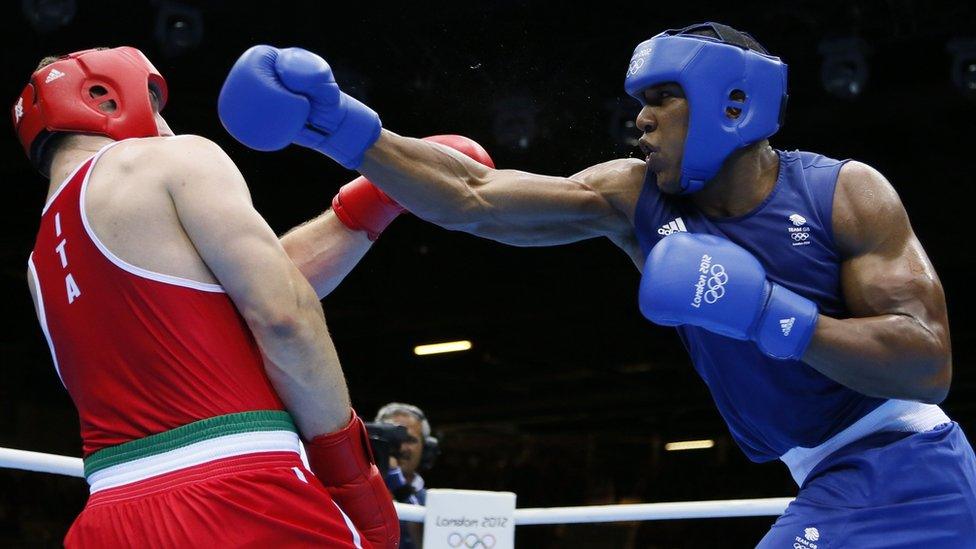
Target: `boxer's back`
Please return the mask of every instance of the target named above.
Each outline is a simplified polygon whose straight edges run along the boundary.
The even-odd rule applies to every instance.
[[[44,211],[30,266],[38,312],[60,376],[78,408],[86,453],[178,427],[201,419],[253,410],[278,410],[283,409],[264,372],[261,355],[248,328],[183,231],[175,208],[166,190],[167,167],[153,160],[171,138],[148,138],[114,143],[86,161],[53,192]]]
[[[85,196],[85,209],[92,229],[106,247],[123,260],[144,269],[207,284],[218,284],[217,280],[201,258],[182,228],[175,207],[166,187],[167,180],[172,178],[176,167],[166,164],[172,156],[164,150],[185,137],[157,137],[125,140],[108,148],[93,168]],[[184,158],[184,162],[192,162],[200,159]]]

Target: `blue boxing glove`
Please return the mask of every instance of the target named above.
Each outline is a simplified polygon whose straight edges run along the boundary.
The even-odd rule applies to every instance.
[[[279,78],[275,67],[280,51],[274,47],[260,45],[249,48],[235,63],[223,84],[218,101],[218,113],[222,123],[229,133],[245,145],[257,150],[270,151],[281,149],[293,142],[304,128],[311,110],[310,102],[304,97],[285,88]]]
[[[320,151],[351,170],[361,165],[364,152],[378,139],[381,129],[380,117],[373,110],[340,90],[328,64],[316,54],[299,48],[280,49],[260,44],[247,50],[233,66],[222,88],[218,102],[219,117],[227,131],[245,145],[258,150],[278,150],[293,142]]]
[[[755,341],[761,351],[772,358],[800,360],[810,341],[819,318],[816,303],[766,279],[764,268],[753,255],[731,241],[714,236],[679,232],[665,238],[654,247],[646,260],[639,291],[639,305],[644,316],[653,322],[664,325],[694,325],[731,338]]]

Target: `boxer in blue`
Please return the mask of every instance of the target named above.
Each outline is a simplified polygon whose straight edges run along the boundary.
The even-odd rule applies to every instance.
[[[767,139],[779,129],[786,106],[786,65],[746,34],[714,22],[664,32],[638,45],[628,68],[624,88],[644,106],[637,118],[645,160],[621,159],[593,166],[567,178],[488,168],[437,144],[404,137],[383,129],[378,114],[340,90],[326,61],[308,51],[257,46],[247,51],[232,68],[219,99],[220,116],[229,133],[256,150],[277,150],[293,142],[317,150],[365,176],[412,213],[442,226],[519,246],[551,245],[604,236],[628,254],[643,273],[638,296],[642,313],[654,323],[675,326],[739,446],[753,461],[783,460],[799,486],[798,496],[758,545],[765,548],[976,547],[976,458],[962,431],[938,406],[949,391],[951,355],[944,291],[894,189],[878,171],[857,161],[839,161],[809,152],[774,150]]]

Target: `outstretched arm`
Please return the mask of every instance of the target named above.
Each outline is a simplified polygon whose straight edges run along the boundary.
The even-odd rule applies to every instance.
[[[376,240],[393,220],[406,210],[364,177],[360,176],[340,188],[332,201],[333,208],[316,218],[290,231],[281,240],[286,250],[298,267],[313,285],[320,299],[328,295],[355,266],[368,250],[372,242]],[[459,151],[483,164],[494,166],[487,152],[476,142],[460,135],[435,135],[423,139],[440,143]]]
[[[389,135],[390,140],[400,140],[409,147],[416,143],[422,145],[417,158],[406,164],[406,178],[394,174],[383,187],[397,190],[401,203],[421,217],[436,224],[513,245],[536,246],[559,244],[599,236],[607,236],[639,264],[641,259],[629,216],[621,211],[633,212],[643,176],[644,164],[638,161],[620,160],[594,166],[569,178],[549,177],[508,170],[494,170],[448,148],[425,141]],[[351,228],[348,214],[344,223],[334,210],[329,211],[291,230],[280,239],[285,250],[312,285],[320,299],[331,293],[365,255],[372,243],[366,230]],[[426,169],[427,154],[447,163],[450,172]],[[374,207],[359,200],[355,215]],[[380,208],[389,208],[382,200],[366,194]],[[387,153],[398,157],[397,144]],[[360,180],[347,185],[344,189],[365,183]],[[430,177],[430,181],[415,178]],[[464,175],[456,177],[459,169]]]
[[[391,197],[426,221],[510,244],[527,246],[560,244],[606,235],[638,262],[639,252],[630,220],[643,182],[644,165],[640,161],[624,160],[597,165],[569,178],[543,176],[508,170],[491,170],[446,147],[400,136],[383,130],[377,113],[340,90],[327,63],[321,57],[300,48],[279,49],[262,45],[248,49],[233,66],[220,93],[218,108],[223,125],[236,139],[257,150],[277,150],[293,142],[320,151],[348,168],[360,171]]]
[[[912,229],[906,212],[896,192],[880,173],[862,163],[850,162],[840,171],[834,202],[833,224],[836,242],[844,257],[841,276],[844,296],[852,318],[836,319],[821,315],[812,342],[802,360],[834,380],[867,395],[938,403],[946,397],[951,380],[951,349],[944,291],[936,272]]]
[[[643,164],[638,161],[623,160],[597,165],[569,177],[553,177],[512,170],[491,169],[443,146],[397,135],[384,129],[378,140],[368,151],[358,169],[385,192],[417,216],[437,225],[518,246],[541,246],[561,244],[601,236],[618,239],[632,237],[629,209],[613,200],[629,189],[639,190],[643,175]],[[635,206],[637,192],[632,193]]]

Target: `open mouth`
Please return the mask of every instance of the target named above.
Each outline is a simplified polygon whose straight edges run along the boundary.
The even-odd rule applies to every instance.
[[[645,161],[650,161],[651,158],[659,152],[658,148],[643,140],[639,140],[639,146],[641,150],[645,156]]]

